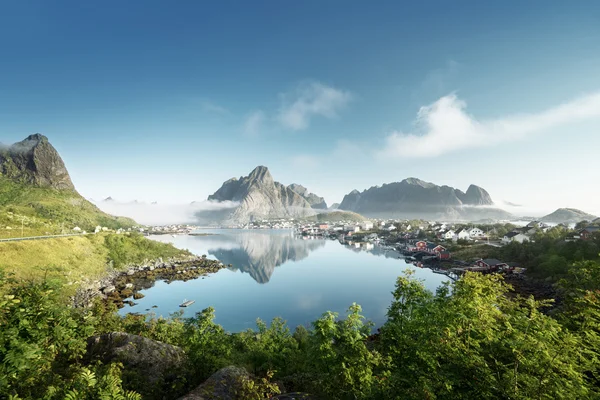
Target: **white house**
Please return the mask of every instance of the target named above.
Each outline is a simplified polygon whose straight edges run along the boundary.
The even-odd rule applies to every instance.
[[[102,227],[100,226],[96,226],[94,233],[100,233],[98,232],[102,231]]]
[[[530,240],[528,236],[520,232],[514,232],[514,231],[506,234],[502,239],[502,243],[507,244],[511,242],[515,242],[522,243]]]
[[[389,225],[386,229],[389,231],[396,230],[396,226],[393,225]]]
[[[458,238],[456,234],[453,230],[449,230],[443,234],[444,239],[449,240],[457,240],[457,238]]]
[[[76,232],[80,232],[81,230],[81,228],[77,226],[72,229],[72,230]]]
[[[410,224],[406,227],[406,231],[411,231],[412,230],[412,226]]]
[[[373,223],[370,221],[365,221],[361,223],[361,226],[363,230],[371,230],[373,227]]]
[[[470,240],[469,230],[463,228],[457,232],[457,236],[459,240]]]
[[[472,228],[469,232],[470,239],[471,238],[479,238],[485,236],[485,234],[481,229],[477,228]]]

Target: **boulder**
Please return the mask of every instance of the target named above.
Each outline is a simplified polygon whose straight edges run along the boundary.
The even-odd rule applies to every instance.
[[[109,285],[111,286],[107,286],[101,289],[102,293],[107,294],[108,294],[116,290],[115,286],[113,285]]]
[[[188,394],[177,400],[242,400],[238,394],[241,389],[241,382],[245,379],[251,379],[251,375],[243,368],[234,366],[228,366],[216,372],[212,375],[202,384]],[[314,396],[304,393],[297,393],[291,393],[276,395],[271,399],[286,400],[317,400]],[[280,389],[282,387],[279,383]]]
[[[238,392],[240,388],[240,381],[244,378],[250,378],[249,373],[243,368],[232,366],[228,366],[216,372],[212,375],[202,384],[188,394],[180,398],[179,400],[210,400],[214,399],[225,400],[236,400],[236,392]]]
[[[188,360],[184,351],[180,348],[172,345],[131,334],[119,332],[113,332],[88,338],[86,360],[90,362],[101,361],[102,363],[119,362],[123,364],[123,380],[125,386],[138,389],[141,387],[147,389],[147,393],[157,392],[169,387],[181,387],[186,378],[185,373]],[[143,398],[152,398],[152,396],[146,396]]]

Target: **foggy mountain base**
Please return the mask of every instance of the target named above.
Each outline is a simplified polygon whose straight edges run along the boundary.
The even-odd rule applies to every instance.
[[[202,217],[199,222],[198,215],[217,215],[230,212],[238,206],[238,202],[227,201],[221,202],[206,200],[208,201],[194,202],[190,204],[153,204],[134,202],[128,202],[108,201],[94,202],[101,210],[110,214],[130,217],[141,224],[148,225],[187,224],[193,224],[202,223]]]

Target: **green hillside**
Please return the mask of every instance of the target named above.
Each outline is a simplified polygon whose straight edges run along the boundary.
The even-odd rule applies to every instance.
[[[73,190],[59,190],[47,187],[38,187],[30,184],[18,183],[0,175],[0,238],[36,235],[67,233],[77,226],[86,231],[92,231],[98,225],[114,229],[131,227],[137,225],[132,219],[121,217],[116,217],[106,214]]]
[[[359,214],[349,211],[332,211],[334,212],[322,213],[318,214],[307,219],[318,222],[332,222],[349,221],[353,221],[358,222],[366,220],[366,218]]]

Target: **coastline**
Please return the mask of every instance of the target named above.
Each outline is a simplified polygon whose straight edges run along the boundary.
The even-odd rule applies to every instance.
[[[161,258],[143,263],[129,266],[123,270],[112,270],[104,277],[79,288],[71,300],[74,307],[83,308],[90,307],[96,298],[100,298],[121,308],[127,304],[131,304],[134,300],[126,300],[130,297],[134,299],[144,297],[139,291],[153,286],[156,281],[161,280],[172,281],[179,280],[186,281],[217,272],[227,267],[219,261],[199,256],[189,256],[181,258],[171,258],[165,261]]]

